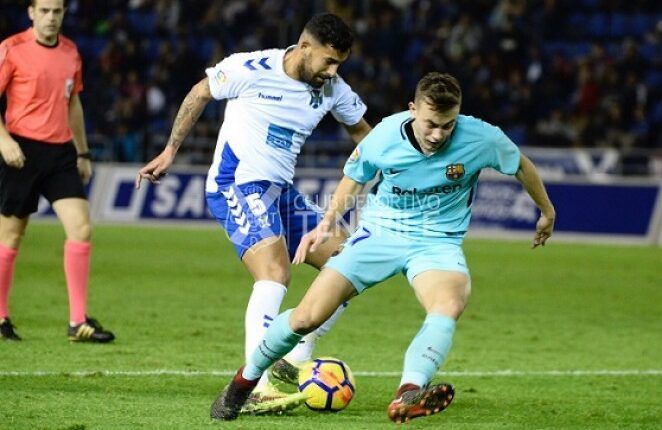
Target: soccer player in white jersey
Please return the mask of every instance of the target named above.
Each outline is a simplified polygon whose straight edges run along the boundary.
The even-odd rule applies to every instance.
[[[290,261],[303,234],[315,227],[322,214],[321,210],[292,187],[296,159],[304,142],[326,113],[330,112],[346,129],[354,142],[358,143],[372,129],[364,119],[365,105],[337,73],[340,65],[348,58],[353,40],[351,30],[340,18],[332,14],[322,14],[314,17],[306,24],[297,44],[288,48],[234,54],[206,70],[206,77],[193,87],[184,100],[176,117],[170,137],[164,151],[140,170],[136,179],[136,188],[144,178],[156,184],[172,164],[180,145],[211,98],[228,100],[213,159],[207,178],[206,195],[209,209],[226,231],[242,261],[254,279],[253,290],[247,306],[245,321],[245,346],[247,357],[257,347],[269,325],[278,314],[290,277]],[[258,413],[295,407],[302,403],[302,395],[283,395],[263,378],[245,411]],[[303,362],[310,359],[315,339],[326,332],[341,313],[346,304],[341,304],[325,325],[310,334],[288,358],[292,362]],[[322,246],[308,254],[305,262],[320,269],[346,238],[348,234],[340,230]],[[281,360],[281,379],[294,369]]]
[[[516,177],[541,211],[533,241],[534,248],[545,243],[553,231],[555,211],[534,165],[500,129],[471,116],[460,115],[461,91],[458,81],[449,74],[429,73],[418,83],[414,100],[406,111],[385,118],[360,144],[345,165],[345,175],[333,195],[330,207],[317,227],[302,238],[293,262],[301,263],[327,240],[335,225],[364,184],[381,171],[383,178],[370,195],[361,216],[359,228],[347,241],[342,252],[330,259],[296,308],[280,314],[269,327],[262,342],[212,406],[212,417],[228,420],[236,418],[239,409],[264,370],[294,347],[302,336],[320,326],[340,304],[397,273],[405,274],[427,315],[421,329],[412,341],[406,353],[400,386],[387,410],[390,419],[398,423],[439,412],[449,405],[454,395],[453,386],[445,383],[430,385],[431,380],[449,352],[456,323],[466,306],[470,293],[470,277],[461,245],[469,224],[471,205],[480,171],[488,167]]]

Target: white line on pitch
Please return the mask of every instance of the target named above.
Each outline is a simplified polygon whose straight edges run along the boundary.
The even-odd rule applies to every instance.
[[[38,377],[61,376],[84,377],[104,376],[125,377],[173,376],[192,377],[221,376],[234,376],[235,371],[226,370],[214,371],[174,370],[161,369],[163,370],[129,371],[114,371],[110,370],[88,371],[0,371],[0,377]],[[594,376],[662,376],[662,369],[647,369],[643,370],[629,369],[622,370],[559,370],[537,371],[501,370],[491,371],[455,371],[439,372],[438,375],[446,376],[495,377],[528,377],[532,376],[547,377],[571,377]],[[398,371],[355,371],[355,375],[361,377],[398,377],[402,373]]]

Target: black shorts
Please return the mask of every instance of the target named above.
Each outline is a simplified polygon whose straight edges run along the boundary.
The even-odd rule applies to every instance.
[[[17,136],[11,135],[19,144],[26,158],[24,166],[20,169],[9,167],[0,156],[0,212],[5,216],[14,216],[23,218],[37,211],[39,196],[43,195],[50,203],[63,198],[86,198],[84,187],[77,168],[77,153],[72,141],[65,144],[48,144]]]

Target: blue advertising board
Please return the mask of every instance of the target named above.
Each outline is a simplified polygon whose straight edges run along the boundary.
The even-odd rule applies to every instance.
[[[646,235],[651,227],[655,213],[655,208],[660,186],[652,185],[616,185],[558,182],[548,182],[546,186],[548,193],[556,208],[557,216],[555,227],[556,232],[631,235]],[[518,182],[513,181],[481,180],[478,186],[476,199],[473,205],[471,227],[490,228],[533,231],[538,217],[536,206]]]
[[[609,236],[627,236],[655,242],[656,223],[662,222],[656,214],[661,185],[650,181],[616,184],[596,183],[585,180],[555,179],[546,181],[547,190],[557,210],[556,232]],[[102,165],[97,167],[90,191],[91,212],[94,221],[119,222],[152,221],[157,220],[191,222],[204,221],[213,223],[213,217],[207,210],[205,198],[206,169],[201,168],[177,167],[156,186],[144,182],[140,189],[135,189],[134,184],[137,167]],[[472,207],[471,230],[493,231],[532,232],[539,214],[533,202],[517,181],[499,176],[487,175],[480,180]],[[324,208],[338,182],[340,171],[303,170],[298,172],[295,186]],[[38,216],[53,216],[47,205],[42,204]]]

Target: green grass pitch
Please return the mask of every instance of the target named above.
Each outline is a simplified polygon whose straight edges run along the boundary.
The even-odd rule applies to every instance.
[[[243,362],[243,313],[252,282],[219,228],[95,227],[89,311],[119,337],[113,345],[70,344],[66,338],[67,306],[61,259],[63,234],[58,224],[35,224],[30,226],[19,256],[11,299],[12,317],[25,341],[20,343],[0,342],[0,429],[312,429],[364,429],[393,428],[384,411],[398,383],[404,351],[421,324],[423,314],[403,276],[395,277],[354,300],[339,323],[318,345],[316,355],[333,355],[346,361],[357,374],[357,395],[348,409],[336,414],[318,414],[303,408],[281,417],[243,417],[232,423],[212,422],[208,417],[209,406],[232,372]],[[412,421],[408,428],[482,429],[654,429],[662,426],[662,250],[655,248],[557,243],[552,239],[544,249],[529,250],[528,243],[468,240],[464,247],[474,282],[471,303],[459,323],[451,353],[437,380],[446,380],[456,386],[456,400],[443,414]],[[294,306],[316,273],[311,268],[296,268],[283,309]],[[156,370],[172,371],[158,376]],[[71,372],[88,372],[82,377]]]

